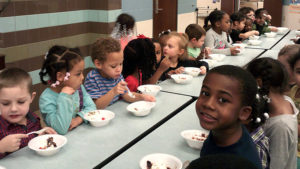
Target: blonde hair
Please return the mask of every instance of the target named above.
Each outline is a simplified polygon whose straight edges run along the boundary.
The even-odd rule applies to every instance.
[[[176,37],[179,38],[178,44],[179,48],[179,49],[183,49],[184,51],[185,52],[181,55],[179,55],[179,60],[184,60],[188,59],[187,47],[188,45],[188,39],[189,39],[187,34],[184,33],[172,32],[169,34],[168,35],[168,39],[172,37]]]

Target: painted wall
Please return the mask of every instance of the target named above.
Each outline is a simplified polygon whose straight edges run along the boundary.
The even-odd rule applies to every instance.
[[[122,0],[122,11],[131,15],[136,19],[136,28],[137,34],[143,34],[149,37],[152,37],[153,29],[153,0]],[[184,31],[187,25],[192,23],[196,23],[196,20],[195,9],[197,5],[197,0],[178,0],[178,8],[177,27],[177,31],[181,32],[185,32]]]
[[[284,0],[283,12],[282,21],[282,26],[287,27],[291,29],[300,29],[300,0],[295,0],[293,4],[292,0]]]

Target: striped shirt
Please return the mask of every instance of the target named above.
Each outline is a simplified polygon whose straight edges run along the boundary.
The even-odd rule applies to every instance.
[[[251,133],[250,134],[251,138],[252,136],[253,141],[255,144],[260,158],[262,162],[263,169],[269,169],[270,167],[270,162],[269,145],[269,138],[266,136],[265,135],[264,131],[262,127],[259,127]]]
[[[122,80],[124,80],[123,76],[121,74],[120,77],[117,79],[112,79],[114,78],[109,79],[102,77],[97,69],[92,69],[88,74],[85,80],[85,83],[84,83],[86,90],[90,95],[92,99],[97,99],[101,97],[107,93],[114,87]],[[116,95],[110,103],[111,104],[112,104],[118,100],[121,95]]]

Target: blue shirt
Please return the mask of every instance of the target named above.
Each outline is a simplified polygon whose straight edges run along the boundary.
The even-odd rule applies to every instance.
[[[227,153],[231,154],[235,154],[244,158],[252,162],[258,169],[262,169],[262,166],[260,158],[259,158],[257,150],[255,144],[254,144],[250,135],[244,126],[242,128],[242,135],[240,139],[235,143],[229,146],[223,147],[216,145],[213,139],[212,133],[211,131],[208,137],[205,141],[201,150],[200,156],[202,157],[204,156],[216,154],[227,154]]]
[[[64,93],[57,93],[53,91],[49,88],[45,89],[40,97],[39,104],[40,110],[42,114],[46,124],[54,129],[57,133],[62,134],[66,134],[70,126],[72,119],[78,115],[86,122],[87,122],[84,118],[84,114],[93,110],[96,110],[96,106],[92,99],[86,91],[83,85],[81,85],[82,92],[83,96],[83,107],[81,111],[79,111],[80,107],[80,98],[78,90],[71,95]]]
[[[111,78],[109,79],[102,77],[97,69],[93,69],[88,73],[84,84],[88,93],[89,93],[92,99],[97,99],[101,97],[107,93],[114,87],[122,80],[124,80],[123,76],[121,74],[119,78],[115,79]],[[118,100],[121,95],[116,95],[110,103],[111,104],[112,104]]]

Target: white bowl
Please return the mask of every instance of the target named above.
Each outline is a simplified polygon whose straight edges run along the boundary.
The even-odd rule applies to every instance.
[[[140,168],[143,169],[148,169],[147,164],[147,163],[151,163],[152,164],[152,168],[156,169],[160,169],[167,168],[167,167],[171,169],[180,169],[182,168],[182,164],[181,160],[176,157],[172,155],[159,153],[154,153],[156,154],[150,154],[143,157],[140,161]]]
[[[144,94],[155,96],[157,95],[162,88],[160,86],[156,85],[142,85],[137,88],[137,89]]]
[[[127,110],[132,113],[136,116],[145,116],[149,114],[151,110],[155,105],[155,102],[142,101],[139,101],[132,103],[127,106]]]
[[[190,75],[194,77],[198,76],[201,72],[201,69],[196,67],[185,67],[184,70],[185,73]]]
[[[259,36],[253,35],[248,38],[251,40],[257,40],[261,37]]]
[[[267,33],[263,33],[267,36],[266,37],[270,38],[274,38],[275,37],[277,33],[273,32],[269,32]]]
[[[287,30],[288,32],[288,28],[284,27],[277,27],[277,31],[278,29],[277,33],[280,34],[284,34]]]
[[[204,61],[208,63],[209,67],[210,68],[215,67],[217,65],[217,61],[216,60],[208,59],[203,59],[200,61]]]
[[[186,84],[191,82],[193,78],[193,76],[185,74],[175,74],[171,75],[171,77],[176,83],[181,84]]]
[[[237,46],[241,47],[236,49],[240,51],[239,52],[238,55],[242,55],[245,51],[245,46],[246,48],[247,44],[241,43],[234,43],[236,44],[232,44],[232,46]]]
[[[59,151],[67,142],[67,138],[65,136],[54,134],[50,134],[48,135],[44,135],[38,136],[29,141],[28,146],[29,148],[33,150],[38,154],[42,156],[49,156],[53,155]],[[47,139],[51,137],[53,137],[53,142],[55,142],[57,146],[58,147],[51,147],[46,148],[47,144]],[[46,149],[41,149],[44,148],[44,146]]]
[[[218,61],[221,61],[227,56],[223,54],[210,54],[209,57],[210,55],[211,59]]]
[[[259,45],[263,42],[259,40],[250,40],[248,41],[250,45],[255,45],[253,46]]]
[[[108,110],[96,110],[89,112],[84,115],[84,118],[88,121],[89,121],[92,126],[96,127],[100,127],[108,124],[112,118],[113,119],[115,116],[116,115],[112,112]]]
[[[203,145],[203,144],[207,137],[209,133],[208,131],[204,130],[185,130],[181,132],[181,135],[186,141],[189,146],[196,149],[201,149]]]
[[[296,35],[300,35],[300,30],[297,30],[295,31]]]

